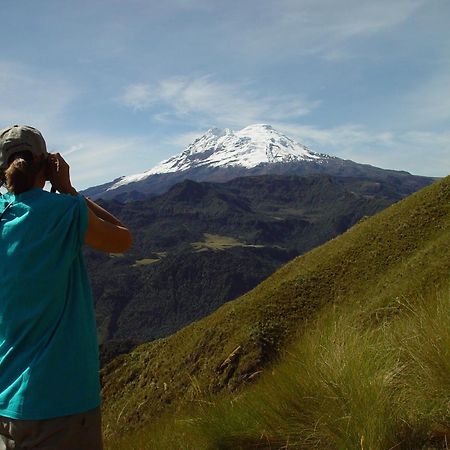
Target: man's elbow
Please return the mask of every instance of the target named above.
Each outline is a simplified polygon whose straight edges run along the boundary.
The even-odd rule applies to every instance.
[[[100,251],[111,253],[123,253],[129,250],[133,242],[133,238],[129,229],[122,225],[115,225],[98,218],[93,215],[92,221],[90,223],[85,238],[84,242],[91,247]]]
[[[102,242],[93,243],[93,247],[99,250],[104,251],[111,253],[123,253],[127,252],[130,248],[133,242],[132,234],[126,227],[121,227],[115,230],[114,234],[108,237],[103,236]]]
[[[120,238],[121,239],[118,239],[116,243],[118,247],[115,251],[115,252],[119,253],[123,253],[129,250],[131,247],[133,243],[133,237],[131,233],[128,229],[124,228],[123,229]]]
[[[123,251],[121,252],[125,252],[128,251],[131,247],[133,243],[133,237],[130,231],[127,228],[127,232],[125,236],[124,247]]]

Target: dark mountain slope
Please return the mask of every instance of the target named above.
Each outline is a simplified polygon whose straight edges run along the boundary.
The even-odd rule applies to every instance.
[[[394,182],[400,186],[409,186],[414,191],[434,181],[432,178],[413,175],[407,172],[384,169],[337,158],[331,158],[322,163],[311,161],[281,163],[261,164],[254,168],[232,167],[228,168],[214,167],[201,167],[178,172],[155,174],[141,181],[131,182],[112,190],[107,190],[119,180],[86,189],[83,194],[97,199],[101,198],[105,200],[117,200],[123,202],[143,199],[148,196],[157,196],[165,193],[173,186],[186,180],[191,180],[199,182],[211,182],[222,183],[238,178],[268,175],[294,175],[298,176],[321,175],[327,175],[335,177],[344,177],[367,178],[375,179],[379,182]]]
[[[379,321],[383,316],[395,314],[405,307],[401,300],[411,295],[448,282],[450,267],[450,176],[368,219],[362,221],[341,236],[290,262],[245,295],[221,307],[213,314],[181,330],[168,338],[141,345],[128,355],[119,356],[103,370],[104,421],[106,433],[121,433],[163,413],[187,404],[196,398],[199,392],[216,394],[241,388],[276,358],[281,350],[308,326],[308,321],[327,305],[334,303],[343,304],[364,303],[371,306],[373,313],[370,321]]]

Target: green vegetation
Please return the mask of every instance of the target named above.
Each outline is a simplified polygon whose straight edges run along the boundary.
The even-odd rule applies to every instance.
[[[432,447],[445,437],[449,423],[449,347],[448,289],[450,266],[450,181],[449,177],[360,223],[341,236],[287,264],[247,294],[223,306],[213,314],[181,330],[171,337],[139,346],[129,354],[118,357],[103,369],[105,434],[113,448],[209,448],[305,448],[368,449]],[[120,446],[118,435],[126,439],[127,446]],[[206,402],[213,403],[214,407],[198,408]],[[432,288],[439,292],[434,296],[429,293]]]

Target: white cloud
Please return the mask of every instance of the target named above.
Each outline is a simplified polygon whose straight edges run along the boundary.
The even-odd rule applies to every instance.
[[[350,147],[354,147],[362,144],[367,145],[371,144],[380,145],[390,145],[393,141],[395,136],[390,132],[377,132],[379,133],[370,132],[366,127],[356,124],[350,124],[329,128],[321,128],[310,126],[295,125],[283,123],[277,123],[274,126],[294,138],[299,139],[302,143],[320,148],[343,149]]]
[[[179,149],[178,152],[185,148],[194,142],[194,140],[198,138],[204,134],[205,130],[199,130],[197,131],[193,131],[179,134],[169,137],[166,141],[169,145],[173,146]]]
[[[425,5],[425,0],[396,0],[396,3],[389,0],[378,0],[375,2],[371,0],[351,0],[341,1],[338,8],[334,0],[326,0],[319,3],[320,7],[310,10],[307,19],[313,25],[312,30],[315,24],[320,23],[317,16],[320,15],[328,26],[328,30],[334,39],[344,40],[360,36],[367,36],[379,33],[396,26],[402,23],[414,14],[421,6]],[[324,14],[325,9],[328,14]],[[316,6],[318,2],[314,2]]]
[[[331,128],[321,128],[310,126],[299,126],[291,124],[279,123],[273,126],[299,142],[310,147],[312,151],[326,153],[346,159],[350,159],[356,162],[369,164],[384,168],[410,171],[411,173],[428,176],[447,176],[450,172],[450,132],[415,131],[399,132],[390,131],[374,132],[361,125],[350,124]]]
[[[145,84],[139,83],[137,84],[132,84],[126,87],[124,93],[120,99],[124,105],[131,108],[136,111],[144,109],[151,105],[154,100],[150,86]]]
[[[450,155],[450,131],[439,133],[432,132],[426,131],[411,131],[404,134],[405,142],[414,142],[422,147],[425,151],[431,147],[440,147]],[[447,167],[450,169],[450,163]]]
[[[191,10],[210,11],[214,9],[214,4],[208,0],[167,0],[163,2],[157,2],[146,0],[108,0],[109,3],[114,3],[125,6],[127,9],[131,6],[138,6],[140,13],[146,17],[150,16],[150,18],[156,14],[158,18],[162,15],[170,15],[174,13],[174,10],[183,12]],[[92,0],[89,1],[91,4]]]
[[[415,125],[416,123],[427,124],[445,123],[447,125],[450,120],[450,98],[448,91],[450,84],[450,65],[448,64],[438,69],[414,91],[407,97],[404,105],[404,109],[403,119],[409,122],[413,121]]]
[[[210,76],[195,77],[176,77],[163,80],[155,85],[130,85],[126,87],[121,98],[123,104],[134,109],[143,109],[147,108],[158,109],[153,116],[155,120],[166,121],[176,119],[186,119],[195,121],[204,126],[218,124],[222,127],[242,127],[255,122],[267,122],[290,119],[306,115],[320,103],[307,100],[297,97],[269,95],[258,95],[248,83],[237,84],[218,82]]]
[[[44,132],[60,124],[68,107],[77,95],[77,91],[74,87],[50,72],[37,69],[20,64],[0,61],[0,119],[1,127],[16,123],[33,125]]]
[[[276,49],[280,55],[320,55],[328,59],[334,59],[347,58],[350,53],[345,47],[349,42],[355,42],[355,38],[363,39],[378,35],[400,25],[410,18],[423,6],[427,4],[427,0],[397,0],[393,2],[389,0],[342,0],[338,3],[334,0],[281,0],[277,2],[262,2],[260,8],[253,21],[249,21],[247,27],[241,27],[241,32],[236,32],[236,39],[241,43],[237,47],[241,52],[264,55],[270,54],[277,59]]]
[[[127,137],[111,135],[105,135],[98,133],[75,133],[62,129],[57,129],[45,136],[50,152],[60,152],[70,165],[71,177],[75,188],[82,189],[110,181],[121,176],[144,171],[155,165],[164,158],[162,147],[153,141],[150,136],[139,136]]]

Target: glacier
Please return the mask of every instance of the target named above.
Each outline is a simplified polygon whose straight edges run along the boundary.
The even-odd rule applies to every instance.
[[[305,146],[280,133],[268,124],[252,124],[238,131],[227,129],[211,128],[205,134],[198,138],[181,153],[165,160],[145,172],[128,176],[121,177],[106,190],[110,191],[133,182],[141,181],[153,175],[186,171],[194,168],[207,166],[212,167],[234,167],[252,168],[265,163],[285,163],[299,161],[314,161],[319,162],[332,157],[327,155],[313,152]]]

